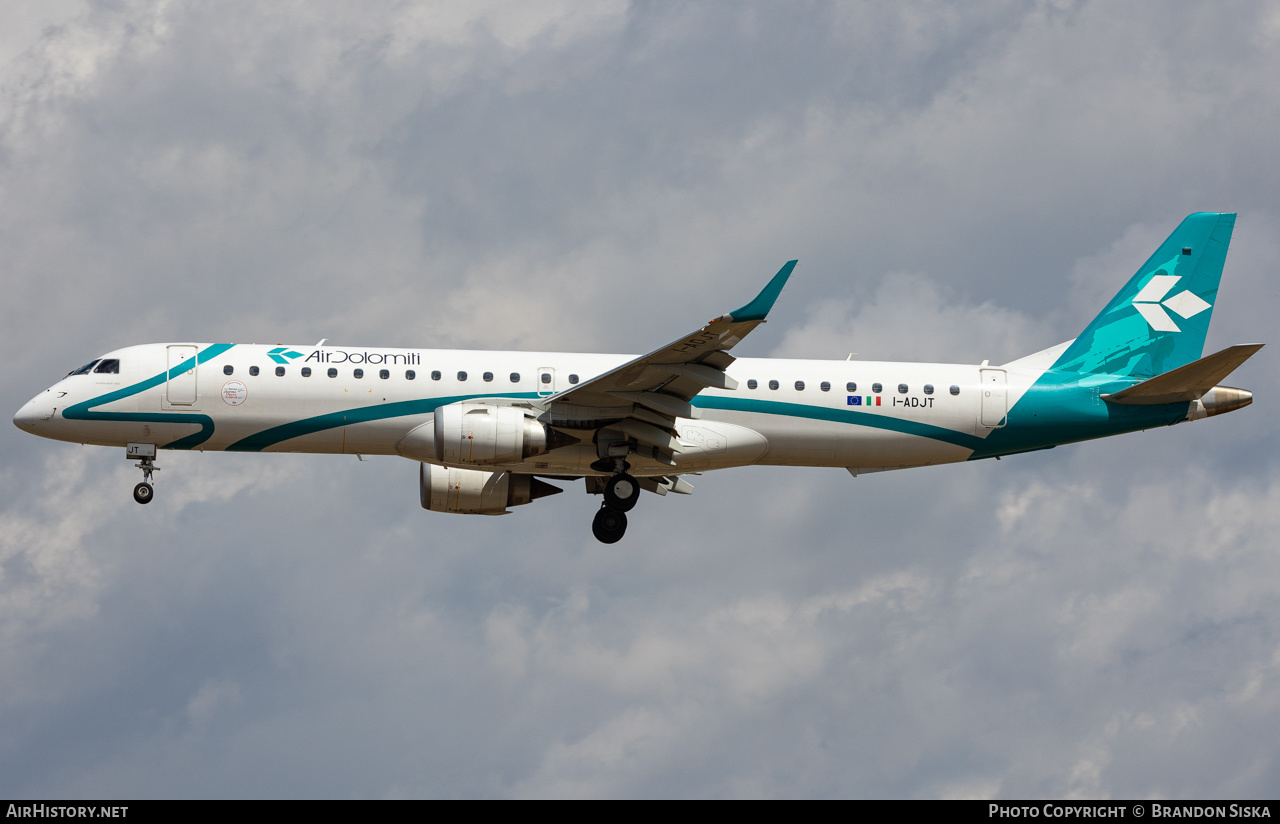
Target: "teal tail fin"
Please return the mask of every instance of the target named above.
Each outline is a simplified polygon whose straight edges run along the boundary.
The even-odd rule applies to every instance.
[[[1229,213],[1198,213],[1188,216],[1052,366],[1054,371],[1145,377],[1155,376],[1198,360],[1202,353],[1236,216]]]

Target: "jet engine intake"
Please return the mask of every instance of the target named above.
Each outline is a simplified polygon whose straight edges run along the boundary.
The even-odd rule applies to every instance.
[[[510,473],[458,468],[448,468],[422,463],[420,467],[420,500],[422,508],[434,511],[467,514],[499,515],[507,513],[507,507],[527,504],[536,499],[559,493],[562,489],[528,475],[514,475]]]
[[[434,418],[435,458],[444,465],[473,464],[513,464],[537,456],[577,440],[553,430],[516,408],[496,406],[482,403],[462,402],[436,408]]]

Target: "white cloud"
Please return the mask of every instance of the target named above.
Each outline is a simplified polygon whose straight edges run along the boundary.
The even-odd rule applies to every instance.
[[[1000,364],[1061,342],[1044,338],[1043,327],[1019,312],[1002,308],[990,300],[977,305],[966,304],[944,287],[924,276],[895,273],[887,274],[869,297],[820,301],[806,325],[786,331],[782,344],[771,354],[776,357],[811,357],[839,359],[852,353],[859,360],[896,360],[976,363],[986,358]]]

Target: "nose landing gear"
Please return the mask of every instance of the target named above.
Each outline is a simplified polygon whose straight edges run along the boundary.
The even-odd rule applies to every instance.
[[[152,484],[152,473],[161,469],[154,465],[154,458],[144,456],[135,466],[144,472],[144,481],[136,485],[133,492],[133,497],[138,504],[147,504],[154,498],[154,492]]]

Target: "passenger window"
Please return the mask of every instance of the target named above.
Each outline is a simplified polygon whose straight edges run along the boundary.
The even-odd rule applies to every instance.
[[[338,375],[338,369],[330,367],[327,371],[327,376],[330,378],[336,378]]]
[[[873,383],[872,388],[872,392],[877,394],[881,393],[883,389],[882,384],[877,382],[878,383]]]
[[[249,369],[250,376],[258,376],[260,371],[258,366],[251,366]]]
[[[951,385],[950,388],[950,395],[958,395],[960,391],[960,387],[957,385]]]
[[[571,373],[568,377],[568,380],[571,385],[576,385],[579,381],[579,375]]]
[[[276,376],[284,376],[286,371],[284,366],[278,366],[275,370]]]
[[[749,379],[747,382],[748,389],[755,390],[758,386],[758,382],[754,379]]]
[[[906,394],[908,391],[908,384],[898,384],[898,392],[901,394]]]
[[[234,367],[229,364],[224,366],[223,371],[224,375],[231,376],[234,372]]]
[[[932,395],[934,391],[934,388],[932,384],[925,384],[923,388],[924,394],[928,395]]]
[[[384,380],[389,379],[390,375],[389,370],[383,369],[379,371],[379,378]]]
[[[88,374],[99,361],[95,360],[67,374],[68,376]]]
[[[798,391],[803,391],[805,388],[805,383],[802,381],[795,381],[795,389]]]
[[[768,385],[771,390],[777,390],[779,387],[779,382],[776,380],[770,380]]]
[[[514,384],[520,382],[520,373],[514,372],[509,374],[510,382]]]
[[[457,374],[457,380],[464,383],[467,379],[467,373],[464,371],[459,371]]]
[[[820,384],[821,391],[826,392],[830,391],[831,387],[830,382],[824,381]]]
[[[353,377],[356,379],[362,379],[364,375],[363,369],[359,368],[355,368],[353,371]]]
[[[853,393],[857,391],[857,386],[856,382],[848,382],[846,385],[846,389],[848,393]]]
[[[540,380],[543,385],[549,385],[551,382],[551,373],[541,373]]]
[[[406,380],[412,380],[416,379],[416,372],[413,370],[406,370],[405,375]]]
[[[483,372],[482,379],[486,382],[492,382],[494,378],[494,374],[491,372]]]
[[[431,371],[431,379],[434,381],[438,381],[442,379],[442,373],[439,371]]]
[[[310,377],[312,372],[311,367],[303,367],[301,370],[302,377]]]

